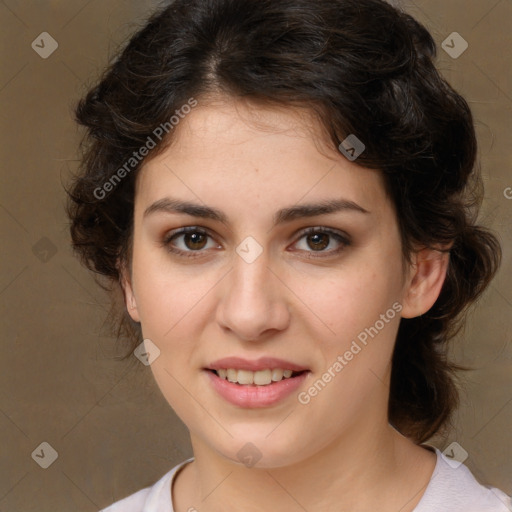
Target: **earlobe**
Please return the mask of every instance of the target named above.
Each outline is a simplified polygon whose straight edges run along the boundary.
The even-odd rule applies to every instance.
[[[405,289],[403,301],[403,309],[401,313],[402,317],[407,318],[413,318],[421,315],[429,311],[436,301],[440,293],[447,274],[450,253],[446,250],[422,249],[414,254],[414,259]]]
[[[117,266],[119,271],[119,281],[123,294],[126,308],[128,313],[132,319],[136,322],[140,322],[140,319],[137,307],[137,304],[135,295],[131,281],[130,274],[128,270],[125,265],[118,262]]]

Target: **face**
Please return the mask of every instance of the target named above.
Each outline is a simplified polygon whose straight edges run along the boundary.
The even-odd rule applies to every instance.
[[[128,311],[141,324],[143,333],[161,352],[150,367],[165,398],[188,427],[195,442],[233,461],[241,461],[240,449],[261,455],[258,467],[280,467],[317,454],[363,428],[380,428],[386,415],[390,361],[408,281],[404,276],[399,232],[392,203],[386,194],[380,172],[360,167],[319,143],[320,127],[296,111],[244,105],[230,101],[199,105],[180,122],[173,145],[142,167],[136,189],[131,275],[126,278],[125,292]]]

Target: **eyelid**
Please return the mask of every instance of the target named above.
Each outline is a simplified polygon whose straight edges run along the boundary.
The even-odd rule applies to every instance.
[[[300,235],[300,237],[311,234],[320,233],[324,233],[337,236],[344,240],[346,243],[350,243],[351,239],[349,235],[343,231],[325,226],[310,226],[312,227],[305,228],[298,231],[295,236]]]
[[[192,226],[184,226],[175,229],[168,232],[164,235],[164,240],[167,241],[171,240],[174,236],[188,233],[192,232],[193,233],[199,233],[207,235],[211,237],[211,238],[215,238],[210,230],[206,228],[199,226],[194,225]]]
[[[217,238],[220,238],[209,229],[199,226],[184,226],[168,232],[164,236],[164,242],[168,243],[172,238],[178,236],[183,235],[189,233],[197,233],[202,234],[207,236],[211,239],[218,243]]]
[[[335,238],[342,246],[338,248],[325,251],[300,251],[307,253],[309,258],[328,258],[337,255],[345,249],[345,247],[350,246],[352,242],[351,237],[346,233],[336,229],[323,226],[313,226],[298,231],[294,236],[297,238],[293,245],[300,241],[304,237],[309,235],[318,233],[322,234],[326,234],[332,238]]]
[[[307,257],[326,258],[330,256],[335,255],[342,251],[345,247],[351,244],[351,238],[346,232],[323,226],[312,226],[297,231],[293,236],[295,240],[292,245],[294,245],[307,235],[319,233],[334,237],[341,244],[341,248],[327,251],[305,251],[297,250],[297,252],[305,252],[311,255]],[[171,231],[165,234],[162,241],[162,246],[170,252],[187,257],[200,257],[205,251],[204,249],[183,251],[174,247],[170,243],[174,237],[178,237],[190,233],[198,233],[206,236],[218,243],[217,239],[208,228],[194,225],[195,226],[184,226]]]

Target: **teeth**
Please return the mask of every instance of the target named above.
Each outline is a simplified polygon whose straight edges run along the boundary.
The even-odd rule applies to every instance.
[[[243,385],[249,385],[253,384],[258,385],[268,385],[273,382],[277,382],[291,377],[293,372],[294,371],[288,369],[286,370],[277,368],[275,369],[267,369],[254,372],[245,370],[227,369],[223,369],[215,370],[218,376],[223,379],[226,379],[230,382],[237,383]]]
[[[271,383],[272,381],[272,376],[270,368],[265,370],[263,370],[254,372],[254,378],[253,380],[255,385],[267,385]]]
[[[246,385],[253,384],[254,378],[254,372],[242,370],[238,370],[237,378],[237,382],[240,384]]]
[[[280,369],[275,369],[273,370],[272,371],[272,377],[271,375],[272,381],[278,381],[282,380],[284,374],[284,370]]]

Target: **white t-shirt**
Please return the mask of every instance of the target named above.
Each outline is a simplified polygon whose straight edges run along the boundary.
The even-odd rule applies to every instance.
[[[453,461],[446,458],[440,451],[436,449],[437,461],[433,474],[422,498],[413,512],[507,512],[512,511],[512,499],[499,489],[484,486],[478,483],[468,468],[462,464],[456,468]],[[171,487],[173,479],[182,467],[194,459],[191,458],[174,467],[152,486],[141,490],[111,505],[99,512],[174,512],[171,494]]]

